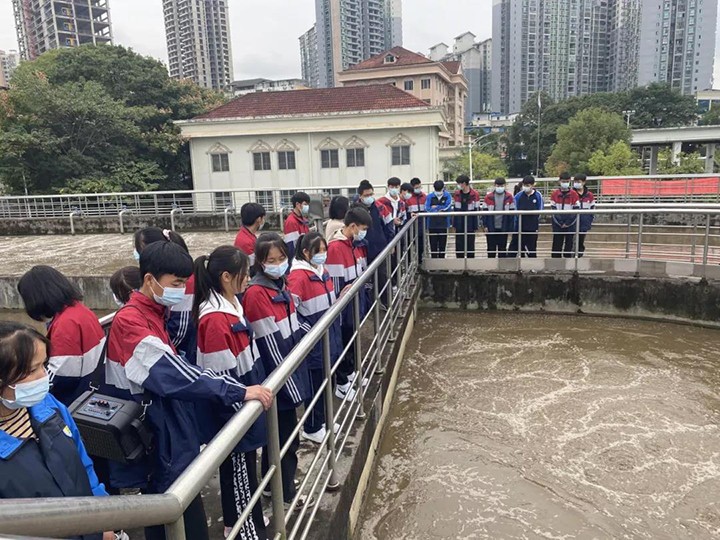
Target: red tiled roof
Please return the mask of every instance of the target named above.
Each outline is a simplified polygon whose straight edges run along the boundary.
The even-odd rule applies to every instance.
[[[460,70],[461,62],[459,61],[445,61],[441,63],[448,69],[448,71],[452,74],[458,74]]]
[[[195,119],[245,118],[346,112],[419,108],[428,108],[427,103],[391,85],[364,85],[346,87],[251,93],[237,98]]]
[[[420,54],[412,52],[402,47],[398,46],[370,58],[360,63],[350,67],[347,71],[352,71],[370,69],[375,69],[385,67],[403,66],[429,63],[433,63],[430,59]],[[392,63],[384,63],[385,57],[389,54],[396,56],[396,61]]]

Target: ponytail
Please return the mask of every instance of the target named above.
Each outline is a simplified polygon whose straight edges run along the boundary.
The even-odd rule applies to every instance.
[[[321,246],[324,244],[327,251],[327,242],[323,235],[318,232],[311,232],[301,236],[298,240],[295,255],[295,259],[303,261],[310,262],[310,259],[306,259],[304,255],[306,249],[309,253],[311,258],[320,251]]]
[[[233,278],[244,277],[249,271],[249,257],[239,249],[233,246],[220,246],[209,255],[204,255],[197,258],[194,263],[195,289],[192,312],[192,316],[197,326],[200,315],[200,306],[211,298],[214,294],[222,296],[223,292],[221,277],[227,271]]]

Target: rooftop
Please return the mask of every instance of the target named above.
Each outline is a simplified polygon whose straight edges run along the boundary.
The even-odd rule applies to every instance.
[[[356,71],[361,70],[382,68],[388,66],[403,66],[412,65],[433,63],[433,61],[420,54],[412,52],[399,46],[383,52],[355,65],[350,67],[347,71]],[[384,59],[389,55],[395,56],[395,61],[387,64]]]
[[[239,97],[205,114],[196,117],[197,120],[210,119],[252,118],[263,117],[328,114],[332,113],[429,108],[425,102],[391,85],[365,85],[359,86],[253,93]]]

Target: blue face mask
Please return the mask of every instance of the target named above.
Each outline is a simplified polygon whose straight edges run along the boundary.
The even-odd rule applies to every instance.
[[[133,252],[134,259],[138,262],[139,262],[140,258],[140,254],[135,248]]]
[[[272,279],[280,279],[286,274],[289,267],[289,263],[287,260],[282,263],[277,265],[263,265],[264,272]]]
[[[154,300],[159,304],[168,307],[174,306],[182,302],[185,298],[185,287],[178,288],[172,287],[163,287],[163,296],[159,296],[153,293]],[[159,286],[160,284],[155,280]]]
[[[355,235],[354,236],[354,240],[360,242],[358,241],[362,241],[366,238],[367,232],[367,230],[361,230]]]
[[[312,264],[319,266],[324,265],[327,259],[327,252],[322,252],[324,253],[316,253],[311,259]]]
[[[6,408],[14,410],[24,408],[31,407],[38,404],[47,396],[50,387],[48,374],[40,379],[31,382],[21,383],[9,386],[15,391],[15,400],[1,399],[2,403]]]
[[[399,189],[395,188],[390,188],[388,192],[393,197],[397,197],[399,193]]]
[[[374,197],[372,196],[362,197],[362,203],[367,206],[369,206],[373,204],[374,202]]]
[[[419,195],[420,194],[422,193],[422,189],[420,188],[416,188],[415,190],[414,188],[414,193]]]

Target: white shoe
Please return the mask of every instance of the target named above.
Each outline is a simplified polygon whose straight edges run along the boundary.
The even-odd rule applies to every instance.
[[[321,444],[326,436],[327,432],[326,428],[323,426],[321,429],[313,433],[308,433],[303,430],[301,433],[301,437],[306,440],[308,440],[317,444]],[[338,432],[340,428],[340,424],[334,423],[334,433]]]
[[[340,399],[345,399],[346,395],[349,401],[353,401],[357,392],[352,388],[352,383],[349,382],[344,385],[337,385],[335,392],[336,397]]]
[[[355,381],[356,377],[356,372],[353,372],[347,376],[349,382],[352,383]],[[364,387],[368,386],[369,379],[367,378],[363,378],[362,385]]]
[[[298,500],[297,507],[296,505],[296,510],[304,507],[311,508],[315,505],[315,501],[314,497],[310,496],[302,495]],[[284,502],[284,506],[286,511],[290,509],[290,502]]]

